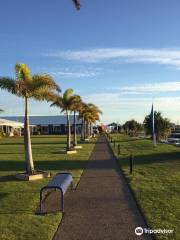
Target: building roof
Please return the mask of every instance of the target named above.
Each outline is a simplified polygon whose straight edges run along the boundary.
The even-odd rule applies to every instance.
[[[21,122],[9,120],[0,118],[0,126],[8,126],[16,128],[20,128],[24,127],[24,124]]]
[[[31,116],[29,117],[30,123],[30,125],[54,125],[67,124],[67,122],[66,115],[57,115],[55,116]],[[2,117],[5,119],[18,122],[23,124],[24,118],[23,116],[8,116],[6,117]],[[78,116],[76,116],[76,120],[77,124],[81,124],[81,120],[78,119]],[[70,121],[72,125],[73,123],[73,115],[70,115]]]

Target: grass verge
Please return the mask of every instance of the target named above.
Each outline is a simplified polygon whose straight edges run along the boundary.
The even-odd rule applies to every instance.
[[[180,148],[170,145],[159,143],[157,147],[153,147],[151,140],[133,138],[120,134],[111,134],[116,143],[114,148],[114,143],[111,143],[112,148],[118,160],[118,162],[130,186],[133,191],[138,202],[145,216],[149,226],[152,229],[173,229],[175,234],[156,234],[157,240],[180,239],[180,163]],[[130,154],[133,154],[134,158],[133,174],[129,174],[129,158]],[[120,146],[120,154],[118,154],[118,143]]]
[[[24,159],[24,151],[23,138],[19,137],[20,138],[4,138],[0,139],[0,227],[0,240],[21,240],[44,239],[48,240],[52,238],[58,226],[62,216],[61,213],[50,214],[43,216],[35,215],[35,211],[39,202],[39,191],[41,187],[47,183],[50,179],[45,179],[32,182],[20,181],[14,178],[14,175],[19,172],[23,172],[25,168]],[[52,173],[53,175],[60,171],[70,171],[73,175],[76,185],[90,156],[94,145],[93,143],[83,143],[83,149],[78,150],[78,153],[73,155],[67,155],[62,152],[66,145],[66,136],[33,136],[32,139],[33,155],[36,169],[48,171]]]

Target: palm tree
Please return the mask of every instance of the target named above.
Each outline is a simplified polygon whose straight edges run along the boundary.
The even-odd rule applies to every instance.
[[[92,124],[99,120],[100,119],[99,114],[102,114],[101,110],[95,105],[91,103],[85,104],[84,102],[82,105],[82,108],[80,112],[80,116],[82,120],[83,137],[84,139],[90,135],[92,134]]]
[[[69,88],[64,92],[63,96],[57,95],[54,96],[54,99],[52,105],[51,103],[51,107],[54,106],[61,108],[61,112],[65,112],[65,113],[67,117],[67,151],[71,150],[71,130],[70,121],[69,112],[72,111],[72,110],[74,103],[73,89]]]
[[[71,111],[73,111],[74,117],[74,124],[73,122],[74,126],[74,134],[73,145],[76,146],[77,146],[77,137],[76,122],[76,113],[79,112],[80,108],[81,109],[82,104],[82,100],[80,96],[78,95],[74,95],[73,98],[72,106],[71,107]]]
[[[16,78],[15,79],[8,77],[0,77],[0,88],[6,90],[11,93],[15,95],[24,99],[25,108],[24,127],[24,139],[25,155],[26,171],[29,175],[34,173],[34,166],[32,154],[32,149],[31,142],[29,124],[28,105],[28,101],[31,97],[32,98],[36,100],[41,100],[39,101],[45,100],[50,101],[55,92],[56,91],[60,91],[59,87],[55,82],[52,77],[46,74],[41,74],[31,75],[30,71],[26,64],[20,63],[22,64],[16,64],[15,67]]]
[[[81,140],[82,142],[85,138],[85,120],[84,116],[86,111],[87,111],[87,104],[83,102],[81,104],[78,113],[79,111],[79,119],[83,120],[82,121],[81,134]]]
[[[100,120],[100,116],[98,115],[102,114],[102,111],[95,105],[91,103],[87,104],[88,107],[87,112],[87,118],[86,116],[87,120],[86,118],[87,124],[87,133],[88,137],[92,135],[92,124],[95,123]]]

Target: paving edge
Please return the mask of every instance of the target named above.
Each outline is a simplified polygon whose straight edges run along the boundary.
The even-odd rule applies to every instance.
[[[108,139],[106,133],[105,136],[108,144],[108,146],[115,160],[119,170],[118,173],[120,177],[120,173],[121,173],[125,183],[126,183],[127,186],[132,196],[133,200],[134,200],[139,211],[141,216],[142,217],[144,222],[148,229],[149,227],[149,225],[146,219],[145,214],[137,198],[136,197],[136,196],[130,184],[129,183],[127,178],[123,171],[121,166],[116,155],[115,155],[111,145]],[[153,234],[149,236],[151,237],[149,238],[152,238],[152,240],[158,240],[154,234]]]

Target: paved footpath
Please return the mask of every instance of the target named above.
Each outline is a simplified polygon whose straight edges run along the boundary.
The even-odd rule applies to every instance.
[[[123,240],[146,239],[152,239],[147,236],[136,236],[134,230],[137,226],[146,227],[142,217],[124,180],[119,170],[113,157],[104,135],[101,135],[96,144],[92,155],[87,167],[82,176],[79,185],[75,191],[69,191],[65,196],[65,213],[55,236],[54,240]]]

